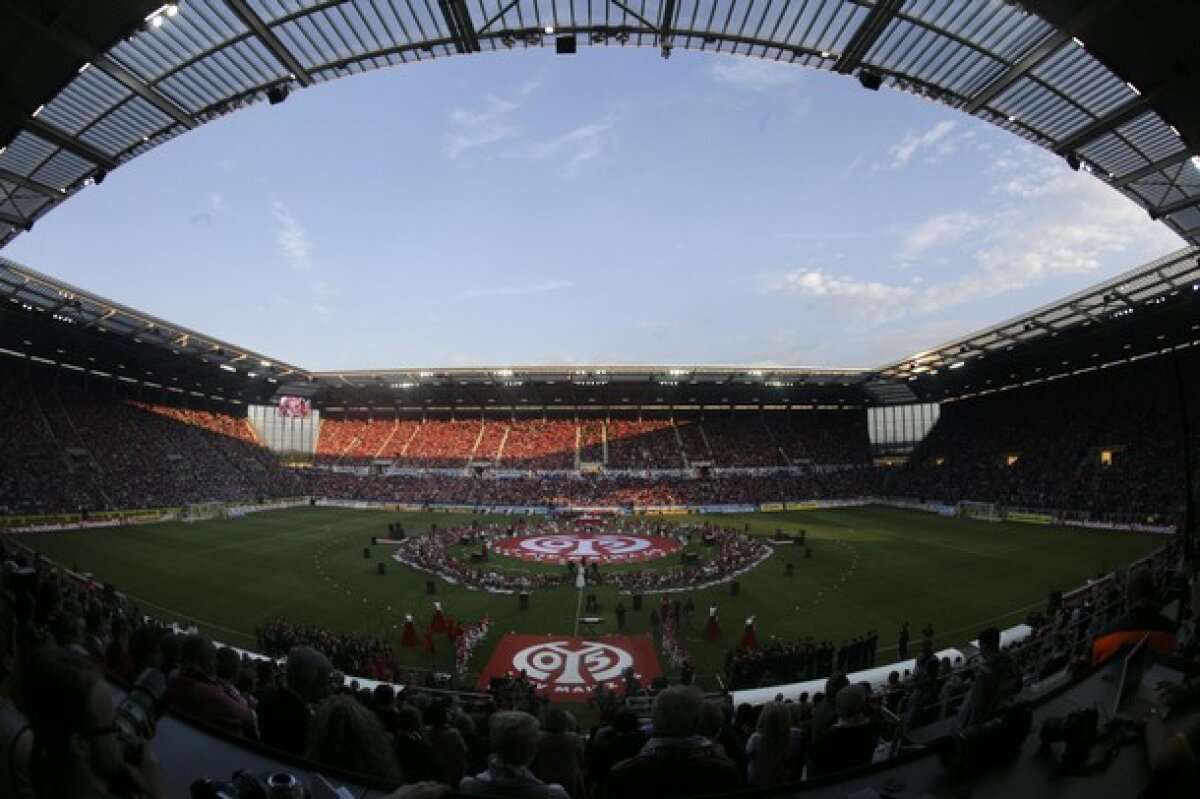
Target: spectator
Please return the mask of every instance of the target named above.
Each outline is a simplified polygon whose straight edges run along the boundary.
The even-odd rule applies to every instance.
[[[529,767],[536,755],[540,733],[536,717],[521,711],[502,711],[492,716],[490,736],[493,752],[486,771],[463,779],[458,788],[459,792],[468,796],[519,796],[534,799],[571,799],[562,785],[544,783],[533,774]]]
[[[543,782],[561,784],[574,799],[582,799],[586,796],[584,776],[584,744],[575,731],[575,720],[565,709],[551,705],[545,710],[543,732],[538,744],[537,755],[532,765],[532,771]]]
[[[791,711],[783,702],[770,702],[762,707],[756,730],[747,743],[746,752],[748,763],[748,784],[753,787],[764,787],[800,781],[804,763],[803,738],[801,730],[792,726]]]
[[[675,686],[666,689],[656,697],[652,710],[653,736],[638,755],[614,765],[610,775],[607,795],[614,797],[681,797],[732,791],[740,786],[740,775],[734,762],[728,758],[714,753],[710,742],[699,733],[704,702],[703,695],[694,687]]]
[[[593,795],[598,796],[604,792],[612,766],[621,761],[634,756],[640,752],[647,739],[639,726],[636,711],[623,705],[613,713],[609,724],[601,727],[592,738],[589,756],[588,775]]]
[[[286,667],[286,684],[262,695],[258,710],[260,727],[263,743],[296,755],[302,754],[306,748],[308,731],[314,707],[328,693],[332,667],[323,654],[309,647],[301,646],[292,649],[288,656]]]
[[[929,721],[932,714],[940,709],[935,703],[938,698],[937,685],[940,662],[934,652],[933,640],[924,636],[920,641],[918,654],[915,662],[912,680],[911,690],[908,696],[905,717],[905,728],[912,729]]]
[[[17,618],[6,595],[0,594],[0,796],[27,799],[33,795],[29,772],[33,738],[27,719],[14,703],[12,693],[19,678],[18,670],[20,661],[17,643]]]
[[[422,715],[419,709],[411,705],[404,705],[397,711],[397,731],[394,737],[394,744],[396,756],[405,780],[412,782],[436,780],[439,772],[438,756],[436,751],[424,735]]]
[[[826,682],[823,700],[815,704],[811,730],[811,738],[814,743],[829,729],[836,724],[838,717],[835,701],[837,694],[850,684],[846,674],[838,672],[830,676]]]
[[[982,630],[979,637],[981,660],[975,671],[975,676],[963,705],[959,718],[962,727],[969,727],[984,723],[996,717],[1001,709],[1014,698],[1022,687],[1021,674],[1012,656],[1000,650],[1000,631],[993,626]]]
[[[464,777],[468,753],[467,745],[458,729],[450,724],[449,709],[445,703],[439,702],[432,705],[424,714],[429,727],[427,738],[437,755],[440,781],[452,787],[458,785]]]
[[[861,684],[846,686],[839,692],[836,699],[838,722],[818,739],[814,739],[810,763],[809,778],[826,775],[870,764],[879,738],[878,725],[868,714],[866,690]]]
[[[1173,654],[1176,648],[1175,623],[1158,611],[1157,591],[1150,570],[1140,566],[1130,573],[1127,588],[1128,612],[1109,624],[1095,637],[1092,647],[1092,664],[1101,663],[1113,657],[1122,646],[1136,644],[1147,634],[1150,649],[1167,654]]]
[[[31,767],[36,794],[41,799],[68,799],[125,796],[131,791],[153,799],[168,797],[164,777],[148,745],[132,748],[127,746],[116,723],[112,695],[95,666],[76,654],[58,649],[45,649],[35,657],[26,673],[25,702],[33,732],[35,744]],[[136,751],[135,762],[130,762],[130,751]]]
[[[216,650],[212,642],[197,634],[188,636],[183,643],[181,668],[172,676],[168,689],[168,702],[177,711],[219,728],[228,733],[253,739],[257,738],[256,719],[249,705],[231,686],[228,690],[216,677]]]
[[[334,694],[322,703],[313,717],[305,755],[307,759],[348,771],[397,783],[401,781],[401,774],[387,734],[378,718],[367,708],[352,697],[344,694]]]
[[[1200,723],[1193,721],[1181,732],[1176,733],[1166,726],[1158,711],[1151,711],[1144,720],[1145,749],[1148,765],[1158,780],[1162,793],[1156,794],[1173,799],[1190,799],[1198,795],[1200,787]],[[1200,696],[1200,678],[1193,678],[1180,684],[1165,686],[1160,692],[1163,699],[1170,705],[1193,701]]]

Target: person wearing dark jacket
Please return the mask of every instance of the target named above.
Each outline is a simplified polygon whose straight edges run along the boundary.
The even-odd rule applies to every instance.
[[[733,760],[714,752],[711,742],[699,733],[704,703],[703,694],[694,687],[672,686],[657,696],[652,709],[653,735],[638,755],[616,764],[610,774],[606,796],[623,799],[651,799],[694,796],[734,791],[741,786],[741,777]]]
[[[959,715],[961,726],[965,728],[984,723],[996,717],[1006,704],[1013,700],[1022,687],[1022,678],[1016,663],[1009,654],[1000,650],[1000,630],[990,627],[981,631],[979,638],[981,660],[976,669],[975,676]]]

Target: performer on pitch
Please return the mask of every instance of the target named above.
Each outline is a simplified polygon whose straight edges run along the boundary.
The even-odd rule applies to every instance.
[[[405,622],[401,638],[401,645],[407,647],[416,647],[420,645],[421,640],[416,628],[414,618],[412,614],[405,614]]]
[[[703,635],[703,639],[712,641],[719,640],[724,636],[719,625],[719,615],[718,606],[714,604],[710,606],[708,620]]]
[[[739,645],[739,649],[754,649],[758,648],[758,643],[756,633],[756,616],[751,616],[746,618],[744,628]]]
[[[430,629],[435,633],[441,633],[447,631],[447,622],[441,601],[433,601],[434,613],[430,625]]]

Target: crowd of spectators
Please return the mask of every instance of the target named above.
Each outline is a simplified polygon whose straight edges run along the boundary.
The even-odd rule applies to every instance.
[[[300,480],[257,442],[246,418],[218,412],[180,408],[121,399],[109,395],[69,391],[38,380],[0,380],[0,514],[67,513],[179,506],[190,503],[254,501],[261,498],[296,495],[302,488]]]
[[[314,469],[296,470],[304,485],[305,494],[331,499],[427,504],[560,507],[579,506],[633,508],[659,506],[746,504],[804,499],[838,499],[872,496],[879,480],[877,469],[866,466],[827,470],[788,471],[760,474],[728,474],[705,478],[652,476],[553,474],[497,478],[479,478],[440,474],[410,475],[363,475]]]
[[[419,423],[412,421],[376,421],[368,419],[351,419],[334,421],[322,419],[316,444],[315,463],[329,465],[347,462],[370,462],[376,459],[394,459],[402,456],[405,448],[419,429]]]
[[[481,437],[484,423],[479,420],[463,421],[433,421],[421,423],[416,434],[396,461],[399,466],[417,468],[463,468],[474,453],[476,445]]]
[[[640,470],[653,469],[678,469],[684,466],[673,419],[628,420],[618,418],[608,421],[608,467],[616,469]]]
[[[1145,520],[1152,515],[1165,515],[1168,521],[1181,518],[1188,484],[1183,469],[1187,444],[1185,409],[1180,403],[1181,393],[1200,394],[1196,369],[1182,365],[1184,385],[1177,385],[1175,367],[1169,359],[1158,358],[1122,367],[1120,380],[1109,369],[943,406],[940,419],[904,467],[884,474],[883,490],[889,495],[949,501],[970,500],[997,502],[1016,507],[1085,511],[1097,519],[1113,513]]]
[[[322,418],[315,462],[320,465],[360,465],[380,460],[392,461],[399,468],[464,468],[470,462],[517,469],[574,469],[577,463],[599,463],[614,469],[658,470],[683,468],[692,464],[705,464],[718,468],[777,468],[810,463],[862,465],[869,462],[865,419],[861,411],[801,411],[773,421],[757,414],[721,414],[698,417],[646,419],[599,418],[559,419],[394,420],[328,417]]]
[[[873,496],[952,502],[975,500],[1019,508],[1063,510],[1092,518],[1172,522],[1181,517],[1184,500],[1182,418],[1172,365],[1154,360],[1122,367],[1126,379],[1111,381],[1107,370],[944,405],[939,421],[903,467],[872,467],[862,411],[681,415],[676,418],[417,420],[323,419],[315,457],[318,466],[386,461],[403,468],[462,468],[461,480],[438,473],[351,477],[317,468],[300,473],[282,468],[243,417],[212,410],[177,407],[60,386],[41,376],[24,375],[0,384],[0,514],[57,513],[180,506],[191,503],[240,502],[305,493],[328,498],[471,505],[571,505],[622,506],[732,504]],[[583,476],[574,471],[578,457],[618,472]],[[468,462],[502,470],[496,477],[465,474]],[[682,476],[661,471],[705,464],[709,469]],[[1184,372],[1185,390],[1195,387],[1197,370]]]

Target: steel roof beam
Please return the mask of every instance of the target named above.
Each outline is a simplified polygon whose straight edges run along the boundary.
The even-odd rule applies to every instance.
[[[673,38],[672,31],[677,10],[677,5],[676,0],[665,0],[663,7],[663,11],[659,29],[659,43],[661,47],[663,58],[669,57],[673,44]]]
[[[263,21],[247,4],[244,0],[223,0],[230,9],[254,34],[259,40],[292,75],[304,88],[313,85],[313,78],[268,26]]]
[[[1065,156],[1076,151],[1081,147],[1151,109],[1150,97],[1143,95],[1091,123],[1056,145],[1054,152],[1060,156]]]
[[[35,117],[29,116],[6,105],[0,105],[0,117],[6,118],[29,132],[61,149],[108,170],[117,168],[117,161],[95,148],[49,125]]]
[[[1158,220],[1171,215],[1180,211],[1200,205],[1200,195],[1194,195],[1190,197],[1186,197],[1168,205],[1157,208],[1152,207],[1148,209],[1153,220]]]
[[[47,27],[20,7],[10,3],[5,6],[12,14],[38,33],[56,42],[59,46],[85,60],[180,124],[190,128],[197,128],[200,122],[155,90],[151,88],[123,67],[109,59],[73,33],[58,27]]]
[[[1058,48],[1095,19],[1106,13],[1119,0],[1100,0],[1086,4],[1086,8],[1073,17],[1057,32],[1050,36],[998,78],[979,92],[963,109],[969,113],[975,114],[988,103],[1019,79],[1024,76]]]
[[[26,225],[30,224],[32,220],[16,217],[0,211],[0,223],[6,224],[16,228],[25,229]]]
[[[1050,36],[1017,62],[990,84],[985,87],[969,101],[963,110],[974,115],[988,103],[1039,64],[1047,57],[1071,38],[1068,34],[1060,32]]]
[[[41,194],[52,199],[60,199],[65,196],[65,193],[39,182],[4,169],[0,168],[0,180],[6,181],[12,183],[21,188]]]
[[[844,52],[840,55],[833,68],[836,73],[849,74],[859,67],[868,52],[886,29],[889,23],[893,20],[903,4],[903,0],[880,0],[872,8],[863,22],[854,33]]]
[[[1145,166],[1118,179],[1111,181],[1110,185],[1117,188],[1122,188],[1156,173],[1181,163],[1191,157],[1191,153],[1186,149]]]
[[[456,48],[460,54],[477,52],[481,50],[477,33],[464,0],[439,0],[438,4]]]

